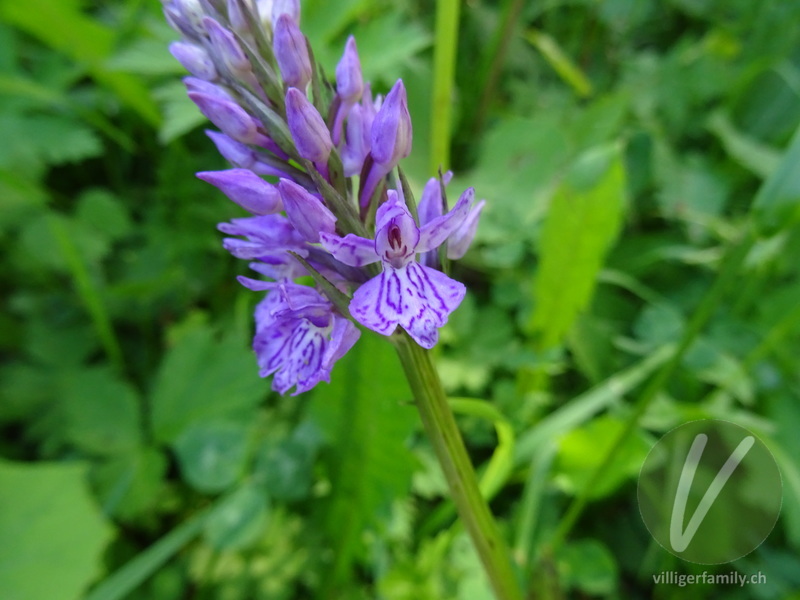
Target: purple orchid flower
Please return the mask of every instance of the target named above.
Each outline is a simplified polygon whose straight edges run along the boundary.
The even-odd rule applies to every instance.
[[[448,238],[447,257],[452,260],[460,259],[465,255],[475,236],[481,212],[485,204],[485,200],[482,200],[472,206],[463,222]],[[432,178],[427,182],[422,194],[418,207],[419,223],[423,226],[442,215],[444,207],[444,201],[442,195],[442,186],[448,185],[452,178],[452,172],[448,171],[442,177],[441,184],[438,178]],[[436,268],[439,263],[437,253],[430,251],[421,256],[420,263],[430,267]]]
[[[349,320],[335,312],[332,304],[313,288],[288,282],[264,282],[240,278],[243,284],[255,290],[269,290],[268,296],[256,308],[256,333],[253,344],[262,378],[274,375],[272,388],[283,395],[294,386],[293,396],[308,391],[322,381],[329,382],[333,365],[355,344],[361,333]]]
[[[343,238],[325,233],[320,234],[322,245],[338,260],[350,266],[361,266],[380,261],[384,272],[360,286],[354,294],[349,309],[353,317],[365,327],[387,336],[393,333],[398,325],[404,328],[417,343],[426,348],[432,348],[438,340],[438,329],[447,322],[449,314],[458,307],[465,294],[465,286],[441,272],[419,264],[415,259],[417,253],[427,252],[438,247],[466,220],[475,192],[470,188],[462,196],[452,211],[431,221],[420,229],[395,189],[388,192],[388,199],[377,211],[375,241],[350,234]]]

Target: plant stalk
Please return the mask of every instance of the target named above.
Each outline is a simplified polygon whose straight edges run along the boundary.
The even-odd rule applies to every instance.
[[[523,600],[506,542],[502,537],[486,501],[480,491],[477,478],[440,380],[431,359],[431,354],[416,343],[404,333],[396,338],[395,345],[416,402],[423,424],[443,471],[459,515],[477,551],[498,600]]]

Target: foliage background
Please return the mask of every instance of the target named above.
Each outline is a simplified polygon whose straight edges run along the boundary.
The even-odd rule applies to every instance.
[[[456,271],[472,291],[443,333],[437,360],[473,456],[533,597],[670,598],[800,598],[800,403],[799,177],[800,64],[800,3],[795,0],[589,0],[492,3],[478,0],[461,6],[454,94],[451,195],[472,184],[489,201],[475,246]],[[148,1],[0,0],[0,225],[2,309],[0,322],[0,597],[11,600],[143,598],[383,598],[387,599],[490,598],[468,540],[459,528],[391,347],[370,335],[336,368],[332,383],[300,398],[278,398],[258,376],[249,345],[252,309],[259,298],[234,282],[242,267],[222,250],[215,224],[238,215],[236,207],[192,173],[226,167],[202,132],[202,117],[184,96],[180,68],[165,49],[175,36],[163,22],[158,4]],[[749,427],[768,442],[783,472],[785,497],[781,519],[758,551],[716,571],[765,572],[768,584],[739,589],[653,587],[652,574],[667,569],[693,573],[711,569],[678,561],[660,548],[644,529],[634,500],[637,471],[654,440],[678,423],[711,416]],[[348,33],[356,34],[366,77],[384,92],[397,76],[405,79],[415,130],[415,151],[406,166],[418,188],[432,174],[429,150],[438,115],[431,113],[433,5],[419,1],[304,2],[303,28],[330,74]],[[608,468],[594,477],[614,439],[622,441]],[[689,348],[681,361],[669,366],[676,343]],[[741,252],[738,244],[753,229],[758,237]],[[575,498],[585,510],[568,512]]]

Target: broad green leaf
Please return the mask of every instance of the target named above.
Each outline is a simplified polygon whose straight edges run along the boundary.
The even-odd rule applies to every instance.
[[[587,482],[594,473],[611,445],[618,437],[625,425],[622,420],[609,416],[601,416],[586,425],[567,433],[559,439],[555,466],[556,480],[560,487],[568,493],[573,494],[584,488]],[[606,477],[591,490],[591,498],[602,498],[614,492],[622,483],[638,474],[642,464],[650,449],[650,445],[641,432],[628,436],[617,454],[615,462],[606,472]]]
[[[203,325],[194,325],[180,337],[168,353],[159,370],[152,395],[152,424],[156,440],[171,443],[190,425],[230,417],[249,418],[268,389],[268,383],[258,377],[255,358],[243,340],[229,334],[218,340],[211,328]]]
[[[112,28],[82,13],[81,3],[76,0],[62,0],[55,2],[48,0],[26,0],[25,4],[12,0],[1,0],[0,5],[0,16],[9,22],[80,64],[84,64],[98,82],[112,89],[120,101],[134,109],[151,124],[157,125],[160,119],[157,109],[145,84],[129,74],[109,70],[104,63],[114,49],[117,34]]]
[[[197,423],[187,428],[175,441],[173,445],[185,480],[197,490],[206,493],[214,493],[222,491],[231,486],[238,478],[244,469],[248,446],[248,425],[239,423],[215,420]]]
[[[591,596],[606,596],[614,593],[618,576],[618,569],[616,561],[613,555],[603,543],[594,539],[585,539],[570,542],[560,549],[556,557],[556,561],[559,574],[562,583],[566,589],[576,589]]]
[[[100,572],[104,548],[112,536],[112,529],[93,502],[85,483],[85,466],[79,463],[63,464],[52,463],[24,464],[0,461],[0,576],[0,597],[11,600],[76,600]]]
[[[269,500],[263,488],[250,483],[237,489],[221,501],[209,515],[205,528],[205,537],[211,546],[220,551],[230,551],[243,549],[257,541],[263,533],[268,521],[269,511]]]
[[[625,173],[621,146],[615,145],[596,148],[583,154],[576,162],[554,195],[545,223],[540,244],[540,265],[535,277],[534,288],[536,303],[529,329],[538,336],[541,348],[548,348],[559,344],[574,322],[577,316],[590,302],[606,254],[616,239],[621,227],[626,202]]]
[[[314,392],[310,412],[331,446],[324,454],[329,461],[333,494],[327,519],[334,548],[335,563],[333,577],[337,580],[347,572],[364,530],[376,525],[380,509],[385,510],[393,499],[404,495],[409,489],[415,461],[405,444],[417,421],[415,408],[407,403],[411,397],[402,369],[391,345],[374,334],[365,333],[355,346],[336,366],[329,386],[320,386]]]
[[[112,455],[134,450],[141,441],[141,415],[138,395],[131,386],[119,378],[108,368],[94,368],[69,373],[63,376],[61,384],[62,395],[61,402],[67,439],[75,446],[93,454]]]
[[[76,211],[76,219],[92,227],[96,230],[101,231],[111,240],[115,240],[126,235],[131,229],[132,223],[121,198],[115,196],[107,190],[98,188],[93,188],[81,195]]]
[[[777,168],[759,189],[753,204],[753,211],[756,222],[760,230],[766,234],[770,234],[793,227],[800,219],[800,156],[800,126],[796,131]]]
[[[312,470],[320,441],[317,427],[310,422],[306,422],[298,427],[291,436],[276,442],[266,441],[259,450],[253,475],[261,481],[272,498],[289,501],[302,499],[308,496],[312,482]]]
[[[154,448],[142,448],[120,455],[115,456],[96,466],[91,473],[93,485],[105,512],[123,520],[132,521],[150,512],[160,499],[168,466],[167,459],[161,451]]]

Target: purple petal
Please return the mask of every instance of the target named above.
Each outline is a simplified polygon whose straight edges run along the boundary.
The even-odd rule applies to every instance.
[[[258,138],[258,134],[256,124],[252,117],[237,104],[219,97],[197,92],[190,92],[188,95],[206,117],[226,134],[237,141],[247,144],[254,143]]]
[[[474,188],[468,188],[462,195],[454,208],[446,214],[431,221],[422,227],[420,240],[418,248],[418,252],[425,252],[437,248],[455,231],[459,228],[467,217],[471,205],[474,199]]]
[[[314,243],[319,242],[321,233],[334,234],[337,217],[317,198],[312,195],[302,187],[287,179],[281,179],[278,186],[286,212],[287,217],[300,234],[304,236],[305,240]]]
[[[251,72],[251,68],[249,60],[236,39],[231,32],[221,25],[213,18],[207,16],[203,18],[203,22],[218,60],[224,64],[232,74],[240,76],[247,74]]]
[[[373,121],[371,132],[371,152],[376,164],[390,170],[403,158],[407,157],[410,153],[412,144],[412,129],[410,116],[408,110],[406,93],[402,80],[398,80],[389,93]]]
[[[276,187],[272,184],[268,183],[247,169],[236,169],[196,173],[197,177],[217,187],[233,201],[255,215],[267,215],[276,213],[283,209],[281,195]]]
[[[218,75],[215,65],[205,49],[198,45],[185,42],[174,42],[169,45],[169,51],[178,62],[188,71],[193,75],[203,80],[212,81],[216,79]]]
[[[355,38],[351,35],[348,39],[346,44],[344,53],[336,68],[336,85],[338,94],[344,103],[351,104],[356,102],[360,99],[363,92],[364,86],[360,62],[356,45]]]
[[[282,14],[275,23],[273,42],[274,53],[283,79],[288,87],[295,87],[304,92],[313,75],[305,36],[301,32],[295,20],[289,14]]]
[[[375,241],[357,236],[354,234],[349,234],[343,238],[332,234],[322,233],[320,236],[320,241],[323,247],[332,254],[334,258],[347,265],[355,267],[359,267],[379,261],[379,256],[375,249]]]
[[[331,335],[331,339],[323,357],[323,365],[330,369],[334,363],[344,356],[353,346],[359,338],[361,333],[355,325],[344,317],[334,316],[334,326]]]
[[[396,190],[388,190],[387,197],[387,201],[378,207],[376,214],[376,231],[384,228],[393,218],[403,215],[412,218],[408,208],[400,197]]]
[[[333,147],[330,133],[322,117],[301,91],[295,88],[291,88],[287,91],[286,99],[287,123],[293,140],[300,156],[315,163],[326,163]]]
[[[461,258],[465,255],[475,236],[481,212],[485,204],[485,200],[482,200],[472,207],[467,217],[462,224],[450,237],[448,241],[447,254],[448,258],[452,260],[456,260]]]
[[[438,340],[438,329],[447,322],[449,314],[458,307],[466,292],[465,286],[440,272],[413,262],[400,269],[386,267],[383,273],[369,281],[356,290],[350,305],[351,314],[362,325],[384,335],[390,335],[398,325],[402,326],[417,343],[426,348],[432,348]]]

